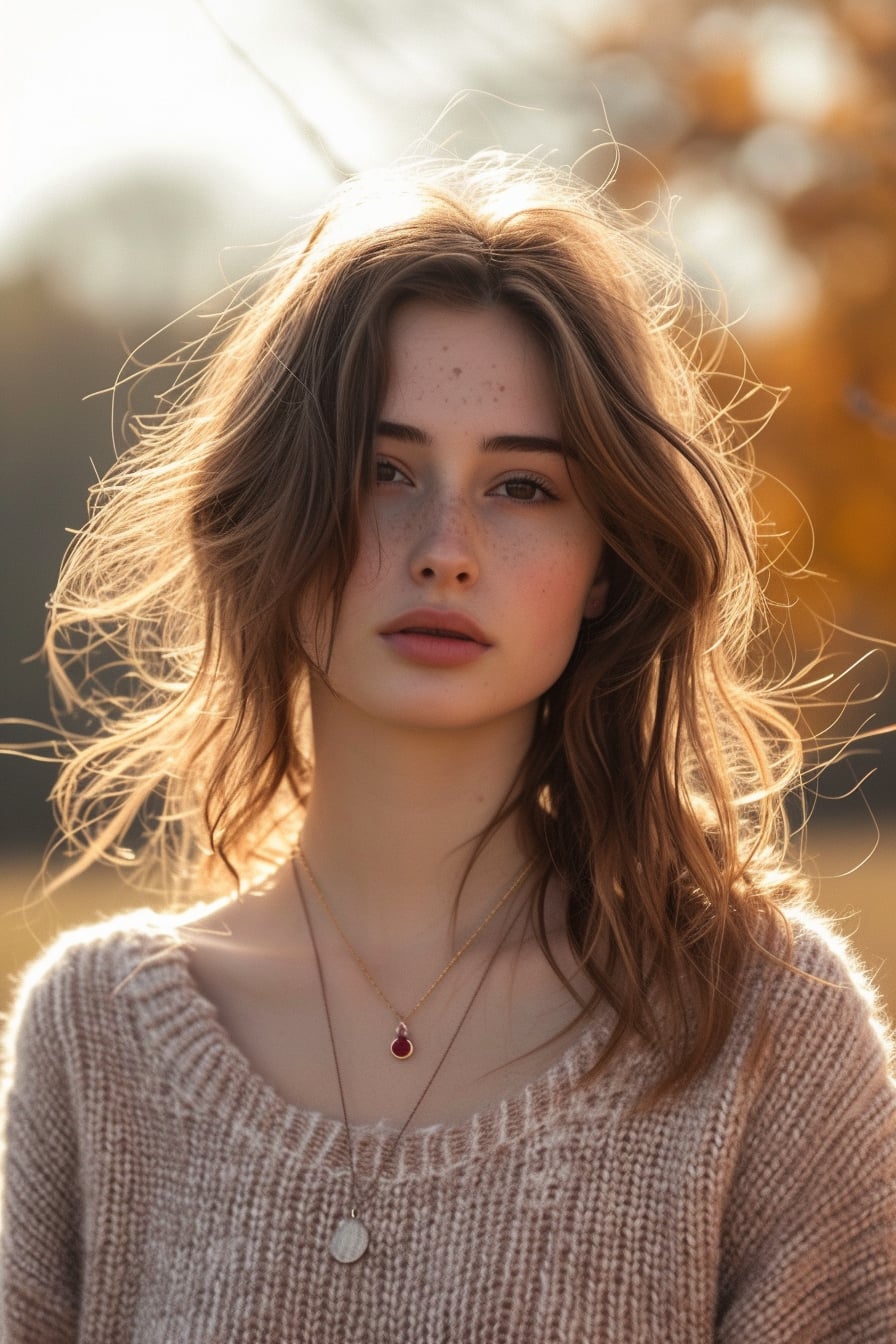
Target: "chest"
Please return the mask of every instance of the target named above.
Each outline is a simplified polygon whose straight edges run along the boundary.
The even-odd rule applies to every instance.
[[[409,967],[409,1002],[395,1005],[406,1018],[413,1053],[398,1060],[390,1050],[399,1020],[352,965],[327,974],[323,995],[319,978],[307,968],[280,967],[269,959],[264,966],[225,964],[199,950],[192,955],[193,974],[231,1043],[248,1068],[288,1104],[341,1120],[344,1110],[353,1126],[383,1121],[394,1126],[456,1123],[518,1092],[547,1069],[568,1048],[579,1008],[537,950],[492,968],[486,979],[475,962],[456,968],[416,1012],[411,1011],[418,978]]]
[[[337,1265],[328,1254],[328,1241],[350,1198],[345,1153],[338,1145],[320,1144],[320,1132],[264,1150],[244,1136],[217,1143],[214,1162],[209,1160],[209,1126],[194,1116],[167,1143],[168,1166],[159,1167],[149,1202],[118,1210],[119,1240],[99,1242],[89,1261],[90,1297],[106,1301],[126,1287],[136,1305],[128,1336],[140,1344],[186,1337],[200,1344],[244,1344],[281,1337],[286,1321],[292,1338],[323,1344],[393,1344],[397,1340],[566,1344],[573,1339],[650,1344],[659,1339],[686,1339],[692,1344],[712,1340],[723,1182],[713,1140],[690,1128],[622,1123],[602,1106],[577,1103],[542,1126],[511,1106],[500,1132],[470,1136],[463,1154],[436,1136],[412,1135],[405,1158],[365,1195],[371,1242],[367,1254],[354,1265]],[[363,1171],[375,1170],[382,1156],[382,1143],[369,1137],[356,1153]]]

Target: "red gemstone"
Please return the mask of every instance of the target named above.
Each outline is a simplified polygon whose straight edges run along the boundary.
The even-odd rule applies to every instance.
[[[407,1030],[403,1023],[398,1028],[394,1039],[390,1045],[390,1049],[393,1056],[398,1059],[407,1059],[413,1052],[413,1045],[407,1034]]]

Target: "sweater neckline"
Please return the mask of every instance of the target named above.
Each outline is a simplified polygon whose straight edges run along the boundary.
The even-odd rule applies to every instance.
[[[344,1120],[288,1102],[251,1064],[221,1023],[214,1005],[203,994],[193,976],[186,947],[174,922],[157,915],[150,929],[144,927],[138,959],[119,987],[135,1005],[150,1057],[148,1062],[194,1110],[214,1115],[219,1123],[266,1146],[276,1141],[300,1152],[306,1161],[345,1163],[347,1150]],[[567,1114],[572,1098],[579,1097],[593,1117],[595,1106],[603,1110],[625,1093],[620,1077],[614,1086],[608,1073],[595,1088],[576,1089],[577,1082],[594,1063],[612,1027],[612,1014],[608,1007],[597,1011],[556,1059],[520,1089],[461,1120],[407,1129],[390,1163],[395,1179],[467,1163],[557,1122],[559,1107]],[[349,1126],[355,1163],[360,1175],[376,1172],[394,1142],[398,1127],[387,1121]]]

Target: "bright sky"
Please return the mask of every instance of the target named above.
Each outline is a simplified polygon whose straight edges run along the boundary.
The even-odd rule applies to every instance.
[[[88,197],[91,186],[148,165],[214,183],[221,210],[221,234],[208,248],[278,236],[294,218],[325,195],[334,179],[268,90],[234,55],[202,10],[203,0],[21,0],[7,17],[0,59],[0,181],[0,276],[26,264],[35,220],[56,204]],[[466,0],[421,5],[418,0],[284,0],[206,0],[221,24],[287,92],[302,114],[320,123],[336,153],[355,168],[390,160],[430,128],[451,98],[466,86],[540,105],[541,112],[518,112],[487,97],[479,99],[480,141],[521,150],[542,146],[579,146],[584,130],[582,96],[563,76],[578,33],[618,23],[646,8],[647,0],[503,0],[501,6]],[[770,111],[785,119],[819,112],[852,73],[817,13],[771,3],[761,8],[707,7],[706,26],[729,30],[754,51],[756,86]],[[737,199],[716,190],[696,212],[687,201],[679,221],[694,230],[693,243],[720,254],[709,258],[729,284],[732,248],[745,257],[754,296],[764,268],[779,279],[789,264],[771,224],[752,210],[749,234],[738,239]],[[90,264],[75,245],[60,262],[74,285],[105,284],[107,299],[123,281],[103,274],[103,257]],[[603,113],[595,93],[591,125],[601,126]]]
[[[0,198],[0,232],[6,233],[57,192],[65,192],[85,178],[144,157],[176,164],[208,160],[239,176],[239,185],[279,202],[294,196],[318,194],[330,181],[268,91],[234,56],[203,11],[203,0],[33,0],[16,6],[0,53],[0,106],[3,124],[12,130],[2,144],[5,191]],[[252,53],[306,115],[320,122],[339,153],[359,164],[393,155],[426,129],[442,107],[479,70],[547,59],[565,48],[569,29],[618,0],[562,0],[546,9],[532,0],[510,0],[497,12],[463,0],[422,8],[411,0],[362,5],[356,0],[329,0],[299,8],[285,0],[264,0],[253,6],[234,0],[208,0],[208,6],[229,34]]]
[[[16,7],[14,35],[3,45],[0,103],[3,123],[13,131],[3,144],[5,191],[0,198],[0,229],[7,233],[51,200],[142,159],[189,166],[208,160],[240,178],[238,190],[250,189],[280,196],[284,177],[318,173],[309,155],[270,96],[235,59],[193,0],[79,0],[38,0]],[[333,131],[339,129],[339,106],[326,109]]]
[[[171,303],[188,304],[221,281],[216,256],[229,245],[264,242],[288,231],[293,220],[325,197],[337,178],[263,82],[233,52],[203,9],[206,3],[222,27],[284,91],[301,115],[320,126],[333,150],[351,169],[390,161],[433,127],[446,105],[465,87],[488,91],[465,117],[481,123],[478,145],[500,143],[511,150],[578,142],[568,129],[579,108],[562,106],[530,113],[518,112],[491,94],[507,97],[514,81],[537,96],[570,67],[569,54],[577,32],[631,0],[506,0],[500,8],[466,0],[423,6],[412,0],[279,0],[87,0],[34,0],[16,5],[0,51],[0,123],[11,131],[0,141],[0,279],[23,268],[37,250],[61,286],[106,309],[158,297],[159,281],[150,257],[138,276],[115,237],[113,207],[90,197],[116,179],[151,170],[213,186],[219,217],[202,247],[210,265],[200,277],[194,255],[191,274],[171,278]],[[40,222],[48,210],[80,208],[89,213],[80,229],[69,228],[48,241]]]

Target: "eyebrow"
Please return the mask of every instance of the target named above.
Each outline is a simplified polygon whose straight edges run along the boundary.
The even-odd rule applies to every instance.
[[[511,434],[487,437],[481,444],[484,452],[516,451],[550,453],[569,456],[560,441],[548,436]],[[376,427],[376,435],[402,442],[418,444],[422,446],[432,446],[432,437],[427,432],[415,426],[389,421],[380,421]]]

